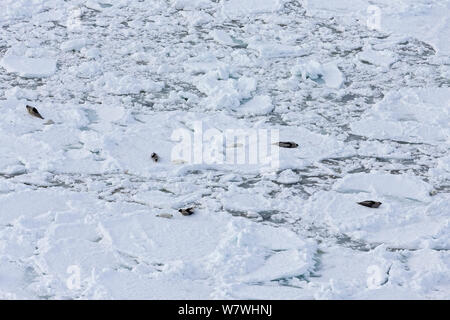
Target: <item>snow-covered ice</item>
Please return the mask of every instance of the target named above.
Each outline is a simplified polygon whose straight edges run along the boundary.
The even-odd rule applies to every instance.
[[[450,295],[450,92],[449,1],[321,0],[298,1],[284,0],[175,0],[111,1],[3,0],[0,16],[0,259],[0,298],[7,299],[448,299]],[[247,133],[263,135],[269,152],[254,162],[221,162],[226,155],[257,146]],[[187,161],[180,141],[187,137],[196,143],[200,131],[205,135]],[[367,199],[383,203],[377,210],[356,204]],[[30,116],[25,105],[37,107],[44,120]],[[297,148],[279,148],[275,141],[297,142]],[[177,209],[194,207],[194,215],[182,216]],[[233,129],[236,141],[222,140]],[[159,162],[152,161],[151,153],[158,153]]]
[[[372,108],[365,113],[363,119],[350,124],[352,132],[359,135],[367,136],[382,139],[389,139],[402,141],[440,145],[444,147],[450,148],[450,129],[448,125],[450,122],[450,90],[447,88],[437,88],[403,89],[403,88],[398,91],[387,93],[383,100],[378,103]]]
[[[310,79],[317,82],[323,82],[327,86],[331,88],[339,89],[342,85],[345,80],[341,72],[335,63],[331,62],[325,64],[321,64],[313,60],[299,65],[294,67],[294,68],[291,72],[294,77],[300,75],[303,81]]]
[[[9,55],[5,55],[0,62],[0,65],[9,72],[16,73],[20,76],[26,78],[37,78],[46,77],[50,76],[54,74],[56,70],[56,60],[49,58],[30,58],[22,56]]]

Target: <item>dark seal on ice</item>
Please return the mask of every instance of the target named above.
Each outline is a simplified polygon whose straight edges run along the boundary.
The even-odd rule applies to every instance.
[[[159,157],[154,151],[151,155],[151,159],[155,162],[158,162],[159,161]]]
[[[278,145],[279,147],[286,148],[297,148],[298,146],[298,144],[294,142],[278,142],[274,144]]]
[[[191,208],[180,209],[178,210],[182,215],[187,216],[192,215],[194,212],[194,208],[191,207]]]
[[[367,201],[358,202],[358,204],[366,207],[373,208],[377,208],[383,203],[379,202],[370,200],[365,200]]]
[[[42,119],[44,119],[36,108],[28,105],[26,105],[27,111],[28,109],[29,114],[35,117]]]

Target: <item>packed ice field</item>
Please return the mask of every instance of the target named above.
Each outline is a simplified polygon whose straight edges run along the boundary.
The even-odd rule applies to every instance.
[[[342,0],[338,1],[316,0],[114,0],[0,0],[0,299],[450,299],[450,0]],[[174,159],[178,132],[197,134],[197,129],[224,134],[229,130],[276,133],[279,140],[297,142],[298,148],[269,147],[276,151],[277,166],[271,165],[272,155],[255,163],[225,163]],[[226,142],[221,150],[214,139],[204,139],[193,153],[246,148],[249,144]],[[381,207],[370,208],[356,204],[365,200],[381,201]],[[44,120],[27,113],[26,104],[36,108]],[[177,210],[193,207],[193,215],[183,215]],[[150,157],[157,153],[157,163]]]

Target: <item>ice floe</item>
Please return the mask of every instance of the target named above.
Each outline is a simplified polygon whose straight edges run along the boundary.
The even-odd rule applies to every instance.
[[[236,108],[238,112],[239,113],[249,115],[264,115],[270,113],[273,109],[273,107],[271,99],[269,96],[255,96],[249,101],[241,105],[240,107]]]
[[[363,62],[373,64],[379,66],[380,66],[386,69],[390,68],[393,63],[397,61],[397,59],[393,53],[388,51],[376,51],[371,48],[364,48],[364,50],[360,53],[358,55],[359,60]]]
[[[232,292],[228,287],[241,286],[248,283],[308,274],[314,263],[315,245],[310,241],[301,238],[288,230],[281,233],[279,229],[231,217],[225,214],[210,214],[202,210],[188,218],[174,212],[174,219],[161,220],[150,210],[137,209],[135,205],[122,207],[123,216],[115,216],[116,205],[101,205],[87,193],[44,191],[26,191],[1,197],[1,225],[11,224],[9,228],[1,232],[2,238],[9,237],[8,245],[1,248],[2,257],[14,257],[24,261],[25,268],[37,274],[45,273],[49,276],[28,286],[25,279],[9,277],[10,285],[2,284],[1,293],[6,294],[13,284],[23,286],[23,291],[17,293],[21,297],[31,297],[39,295],[42,290],[50,293],[53,298],[62,298],[74,289],[67,285],[71,267],[79,268],[81,279],[80,287],[75,289],[80,295],[93,298],[161,298],[169,296],[183,298],[205,295],[211,297],[228,297]],[[9,265],[9,273],[21,277],[25,271],[20,265]],[[138,286],[132,284],[134,277],[145,279],[144,285]],[[197,283],[200,289],[189,294],[191,283]],[[168,291],[159,289],[164,287],[181,289]],[[20,206],[25,198],[28,207]],[[153,283],[155,290],[149,290],[148,285]],[[91,208],[83,207],[89,203]],[[98,296],[100,287],[102,294]]]
[[[388,139],[419,143],[442,144],[447,145],[450,140],[450,132],[448,126],[450,119],[450,91],[445,88],[426,88],[422,89],[402,89],[398,91],[387,93],[383,100],[364,114],[361,120],[355,122],[350,125],[352,132],[361,135],[381,139]]]
[[[336,183],[331,191],[322,191],[313,196],[309,201],[303,212],[314,225],[320,226],[324,224],[332,228],[335,232],[346,234],[356,239],[370,241],[376,243],[384,243],[396,247],[408,247],[408,248],[433,246],[440,247],[439,242],[430,241],[446,230],[449,220],[444,212],[448,197],[441,197],[432,204],[430,194],[431,186],[415,177],[380,174],[365,174],[361,173],[348,176]],[[376,209],[359,206],[356,202],[371,199],[382,202],[381,206]],[[394,230],[403,230],[398,233]]]
[[[80,50],[85,47],[87,43],[86,39],[80,38],[81,39],[77,39],[69,40],[61,44],[61,50],[65,51],[76,50]]]
[[[299,65],[294,67],[292,71],[293,76],[300,75],[304,82],[306,79],[310,79],[319,83],[324,82],[328,87],[338,89],[341,87],[345,79],[342,73],[339,69],[336,64],[332,62],[321,64],[313,60]]]
[[[222,5],[222,11],[225,15],[233,17],[234,16],[239,16],[251,14],[264,13],[271,12],[275,12],[281,9],[285,1],[286,0],[249,0],[244,2],[237,0],[230,0],[228,1],[224,1]]]
[[[450,199],[449,112],[448,2],[427,0],[391,2],[382,0],[304,1],[278,0],[204,0],[84,1],[4,0],[0,18],[0,277],[0,299],[169,299],[441,299],[449,296]],[[35,106],[46,120],[29,116],[25,105]],[[381,201],[380,208],[367,208],[356,203],[365,200]],[[297,148],[279,148],[280,140],[297,143]],[[194,214],[185,217],[177,210],[193,206]],[[260,134],[269,152],[251,138]],[[373,25],[377,8],[381,9],[380,26]],[[158,153],[159,162],[152,161],[151,154]],[[224,139],[231,130],[232,140]],[[224,162],[229,154],[237,157]]]
[[[19,56],[7,54],[1,59],[0,64],[5,69],[10,72],[18,73],[20,77],[29,78],[37,78],[48,77],[52,75],[56,72],[56,59],[52,58],[30,58],[23,56]]]

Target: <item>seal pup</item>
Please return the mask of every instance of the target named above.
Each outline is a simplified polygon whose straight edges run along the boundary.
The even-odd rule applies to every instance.
[[[274,144],[280,146],[278,147],[287,148],[297,148],[299,145],[297,143],[293,142],[278,142]]]
[[[383,203],[379,202],[370,200],[365,200],[367,201],[358,202],[358,204],[366,207],[373,208],[377,208]]]
[[[26,105],[27,111],[28,109],[29,114],[35,117],[42,119],[44,119],[36,108],[28,105]]]
[[[159,157],[154,151],[151,155],[151,159],[155,162],[158,162],[159,161]]]
[[[188,208],[182,209],[177,210],[183,215],[186,216],[192,215],[194,212],[194,208],[192,207]]]

